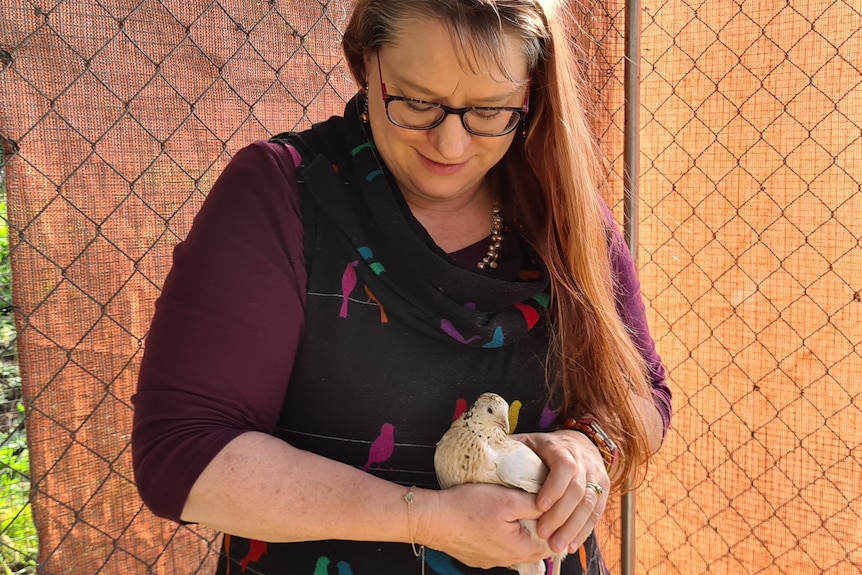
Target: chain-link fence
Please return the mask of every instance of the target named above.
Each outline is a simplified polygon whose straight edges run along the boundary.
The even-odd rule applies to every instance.
[[[858,381],[862,375],[862,248],[862,8],[856,0],[796,2],[668,2],[644,4],[639,263],[652,326],[675,390],[675,423],[638,496],[637,564],[643,573],[862,573],[862,405]],[[17,339],[4,339],[4,356],[19,358],[23,391],[4,378],[0,457],[0,480],[33,487],[30,498],[3,489],[0,548],[16,570],[38,560],[41,573],[209,573],[217,546],[217,534],[158,520],[142,507],[134,488],[129,456],[130,397],[154,300],[167,271],[172,247],[184,236],[209,186],[232,154],[248,142],[337,113],[354,91],[337,44],[350,8],[349,0],[57,0],[13,0],[0,17],[0,136],[6,154]],[[623,2],[580,2],[574,33],[586,39],[584,57],[594,101],[594,124],[610,161],[609,199],[617,206],[621,197],[623,113]],[[602,530],[613,567],[618,539],[614,508]],[[39,535],[38,557],[26,538],[30,510]],[[29,452],[20,442],[26,424]]]
[[[734,573],[849,574],[862,572],[862,302],[862,26],[862,4],[858,0],[777,2],[669,2],[648,4],[643,18],[641,275],[651,307],[652,325],[673,378],[677,411],[673,430],[640,495],[638,551],[644,573]]]
[[[169,267],[172,247],[184,236],[207,190],[232,153],[251,141],[341,111],[354,86],[340,62],[339,39],[348,8],[347,2],[246,2],[15,0],[3,13],[0,41],[7,57],[0,79],[4,99],[0,130],[17,151],[7,162],[15,309],[29,451],[32,516],[39,533],[39,573],[210,573],[217,534],[159,521],[143,508],[133,484],[129,443],[132,412],[130,402],[152,305]],[[16,546],[9,535],[0,545]]]

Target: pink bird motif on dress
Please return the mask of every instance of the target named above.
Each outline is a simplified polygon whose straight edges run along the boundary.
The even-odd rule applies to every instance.
[[[370,447],[368,459],[362,470],[366,471],[373,465],[378,466],[382,463],[386,462],[391,456],[395,447],[394,434],[395,426],[389,423],[384,423],[378,436],[372,443]]]
[[[349,296],[357,283],[357,276],[354,268],[358,267],[358,261],[355,261],[348,263],[342,276],[342,295],[343,299],[339,317],[346,318],[348,314],[348,306]]]

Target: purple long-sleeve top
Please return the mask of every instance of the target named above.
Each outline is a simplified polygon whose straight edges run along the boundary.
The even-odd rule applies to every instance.
[[[200,210],[186,239],[175,248],[173,266],[162,289],[146,343],[134,403],[133,457],[137,487],[145,503],[155,514],[178,521],[190,489],[208,463],[233,439],[248,431],[271,433],[278,421],[293,363],[303,335],[307,276],[303,252],[303,231],[296,175],[297,153],[279,144],[258,142],[241,150],[223,171]],[[621,235],[615,226],[610,255],[617,286],[617,307],[648,367],[656,405],[668,429],[671,415],[671,395],[659,355],[649,333],[635,267]],[[456,260],[477,261],[488,247],[487,239],[452,255]]]

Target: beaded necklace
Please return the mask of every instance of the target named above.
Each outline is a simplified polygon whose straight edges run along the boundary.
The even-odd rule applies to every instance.
[[[492,206],[492,221],[490,231],[491,243],[489,246],[487,254],[481,261],[477,262],[478,269],[494,269],[498,267],[498,262],[504,238],[503,231],[503,219],[499,208],[499,204],[495,202]]]

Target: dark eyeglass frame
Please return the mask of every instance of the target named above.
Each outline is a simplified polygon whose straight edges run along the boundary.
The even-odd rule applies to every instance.
[[[520,122],[526,117],[529,111],[530,83],[528,85],[524,103],[521,107],[485,107],[477,106],[461,108],[455,108],[433,102],[406,97],[389,95],[382,77],[382,69],[380,61],[379,52],[376,52],[382,98],[384,103],[387,117],[392,124],[405,129],[424,131],[433,129],[441,124],[450,114],[459,116],[463,127],[468,133],[482,137],[498,137],[506,135],[515,130]],[[389,104],[393,101],[400,101],[419,104],[440,109],[445,113],[438,120],[429,126],[419,127],[404,125],[395,121],[389,113]],[[465,114],[472,111],[479,111],[512,112],[518,114],[518,119],[508,128],[503,132],[491,134],[476,132],[469,127],[465,120]]]

